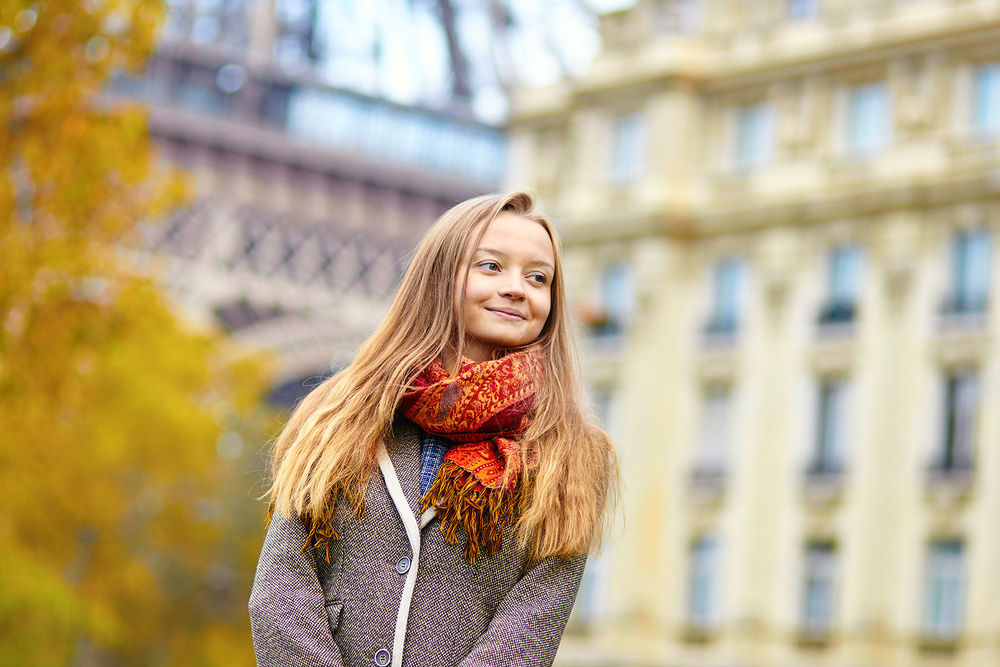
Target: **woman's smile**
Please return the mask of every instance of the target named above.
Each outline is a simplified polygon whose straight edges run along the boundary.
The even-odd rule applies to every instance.
[[[509,308],[488,308],[486,309],[502,318],[514,321],[522,321],[526,318],[519,311]]]

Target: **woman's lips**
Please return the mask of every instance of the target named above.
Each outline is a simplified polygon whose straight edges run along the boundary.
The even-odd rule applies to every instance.
[[[506,319],[520,321],[526,319],[519,312],[512,310],[502,309],[486,308],[491,312]]]

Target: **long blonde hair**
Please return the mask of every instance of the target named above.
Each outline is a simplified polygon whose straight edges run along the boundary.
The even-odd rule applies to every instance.
[[[530,191],[516,191],[506,194],[481,196],[458,204],[441,216],[421,241],[384,321],[361,347],[347,368],[320,384],[297,406],[271,449],[272,484],[268,492],[276,511],[313,517],[328,516],[331,498],[345,497],[360,511],[368,481],[376,466],[377,445],[389,435],[400,398],[415,370],[423,368],[444,355],[460,360],[465,336],[462,309],[455,306],[463,300],[465,281],[455,279],[470,266],[469,246],[474,248],[492,220],[505,211],[542,224],[552,240],[556,268],[552,284],[550,313],[539,337],[530,344],[540,350],[546,371],[538,389],[530,425],[522,440],[522,458],[537,456],[538,465],[530,473],[533,491],[530,503],[517,519],[516,531],[519,543],[535,559],[599,550],[609,503],[617,496],[618,470],[614,447],[606,434],[588,421],[583,402],[576,356],[568,319],[558,238],[549,221],[535,210],[536,202]]]

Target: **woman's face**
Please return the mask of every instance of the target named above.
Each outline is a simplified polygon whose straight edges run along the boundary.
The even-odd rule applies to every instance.
[[[488,225],[477,247],[472,249],[471,266],[465,279],[465,297],[462,305],[466,336],[464,354],[474,362],[489,360],[497,350],[522,346],[534,341],[539,335],[549,315],[551,304],[551,288],[555,271],[554,251],[548,232],[540,223],[505,211]],[[460,271],[457,281],[463,278]]]

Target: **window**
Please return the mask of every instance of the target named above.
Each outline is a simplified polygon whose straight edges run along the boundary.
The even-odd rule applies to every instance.
[[[634,112],[617,118],[614,124],[613,139],[612,170],[612,179],[615,184],[620,186],[631,185],[638,181],[644,169],[646,141],[646,124],[642,112]]]
[[[972,125],[975,132],[985,138],[996,138],[1000,133],[1000,63],[990,63],[977,66],[973,76]]]
[[[653,15],[653,29],[655,34],[666,34],[693,33],[699,30],[701,19],[701,2],[697,0],[660,0],[654,4]]]
[[[626,331],[634,309],[634,282],[632,268],[623,262],[607,266],[601,273],[598,289],[598,307],[590,324],[591,330],[595,335],[611,337],[619,335]]]
[[[975,438],[975,428],[978,398],[977,377],[974,371],[964,371],[947,374],[944,381],[943,419],[939,447],[932,463],[932,469],[942,472],[950,472],[969,471],[972,466]]]
[[[853,87],[850,92],[847,122],[847,140],[849,152],[858,157],[867,156],[881,149],[886,143],[890,129],[889,98],[886,84],[881,81]]]
[[[719,583],[718,578],[718,557],[719,547],[714,537],[701,537],[692,544],[690,558],[688,614],[688,622],[691,627],[702,630],[708,630],[715,626],[718,620]]]
[[[831,540],[807,543],[805,553],[801,625],[803,633],[813,636],[823,636],[829,634],[833,623],[837,554],[834,544]]]
[[[735,159],[737,167],[744,168],[758,167],[768,162],[771,157],[773,142],[773,121],[771,107],[766,101],[755,104],[741,107],[737,110],[736,123]]]
[[[855,318],[860,283],[861,263],[862,259],[860,248],[851,244],[843,244],[835,247],[829,252],[827,265],[828,274],[826,302],[820,314],[820,325],[852,322]]]
[[[986,230],[966,230],[956,234],[952,244],[951,288],[943,309],[946,314],[979,313],[986,309],[990,278],[990,256],[991,236]]]
[[[786,0],[786,16],[790,19],[809,19],[818,17],[820,10],[820,0]]]
[[[713,288],[711,312],[708,324],[706,328],[706,334],[713,336],[732,336],[738,331],[742,305],[744,272],[743,264],[741,260],[734,258],[726,258],[717,262],[713,271]]]
[[[948,640],[956,638],[962,628],[965,584],[964,545],[961,540],[943,540],[932,542],[929,547],[927,566],[926,594],[924,616],[924,632],[929,638]]]
[[[699,447],[695,457],[694,474],[696,478],[721,478],[725,473],[727,453],[729,448],[731,409],[731,387],[725,383],[712,383],[705,387],[703,397],[702,418]]]
[[[844,456],[847,416],[847,380],[843,378],[826,378],[820,381],[818,389],[818,412],[814,444],[808,464],[807,473],[811,475],[823,475],[842,473]]]

